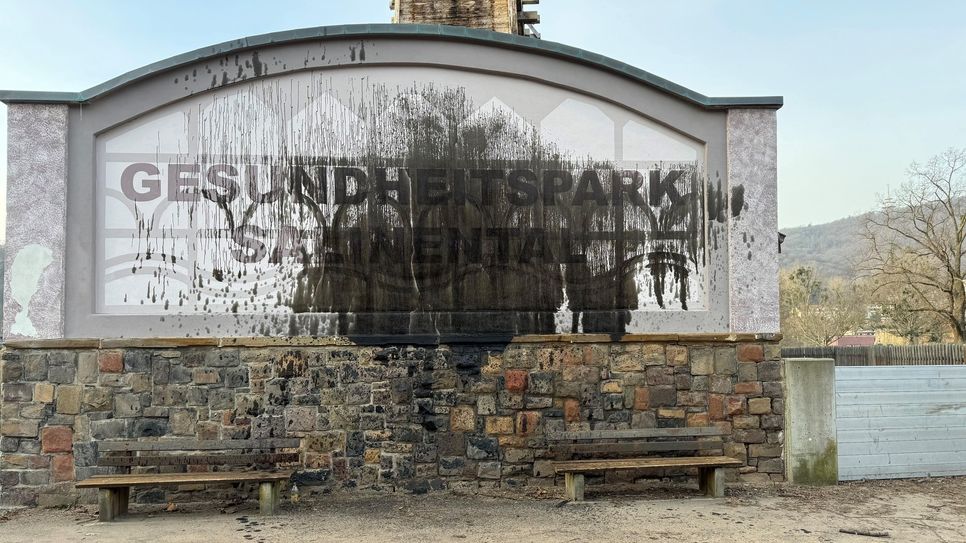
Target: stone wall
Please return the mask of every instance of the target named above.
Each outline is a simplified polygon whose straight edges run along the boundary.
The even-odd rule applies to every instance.
[[[114,438],[162,439],[175,436],[221,439],[294,436],[301,438],[301,465],[295,479],[304,492],[361,487],[418,491],[441,487],[553,485],[544,435],[549,430],[702,426],[715,425],[727,431],[725,453],[747,463],[728,475],[731,479],[782,480],[783,389],[778,344],[751,340],[735,342],[720,340],[601,343],[534,342],[503,345],[464,345],[371,347],[328,343],[273,345],[271,340],[256,340],[241,348],[214,339],[212,345],[168,346],[163,342],[66,340],[57,348],[41,348],[56,343],[8,344],[2,356],[2,408],[0,412],[0,501],[4,504],[56,504],[94,498],[73,489],[73,481],[119,468],[96,468],[96,442]],[[163,490],[149,489],[136,497],[142,501],[171,499]]]
[[[393,23],[439,24],[475,28],[507,33],[518,33],[516,22],[517,0],[393,0],[392,7],[394,12]]]

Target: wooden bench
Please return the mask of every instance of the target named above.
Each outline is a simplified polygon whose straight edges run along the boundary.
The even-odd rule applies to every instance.
[[[219,440],[166,439],[152,441],[102,441],[97,443],[98,465],[131,468],[150,467],[157,471],[178,470],[180,472],[131,473],[93,476],[76,484],[76,488],[98,488],[99,520],[110,521],[127,513],[130,488],[136,486],[164,486],[188,484],[205,484],[250,482],[259,483],[260,512],[267,515],[274,514],[278,507],[281,484],[291,477],[292,471],[280,471],[275,464],[299,462],[299,452],[280,452],[281,449],[297,449],[301,441],[296,438],[273,438],[275,439]],[[251,466],[256,471],[225,471],[227,466]],[[189,471],[188,466],[204,466],[205,471]],[[212,467],[216,467],[222,471],[206,471]]]
[[[720,437],[723,433],[714,427],[613,430],[600,430],[551,434],[547,436],[551,451],[557,458],[578,456],[591,458],[552,461],[554,473],[564,474],[567,499],[581,502],[584,498],[584,477],[586,473],[634,469],[673,469],[698,468],[699,488],[709,496],[721,498],[724,494],[724,468],[743,465],[741,461],[722,455],[723,444]],[[619,457],[623,455],[643,453],[669,453],[677,456]],[[692,455],[699,452],[719,455]],[[692,453],[682,457],[680,453]]]

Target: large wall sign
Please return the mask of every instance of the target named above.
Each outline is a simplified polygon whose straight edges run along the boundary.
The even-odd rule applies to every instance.
[[[349,336],[353,338],[399,336],[501,338],[522,334],[722,333],[778,330],[769,300],[778,294],[770,270],[777,269],[774,205],[774,112],[781,98],[710,98],[615,61],[558,44],[467,29],[398,25],[304,29],[250,38],[192,52],[135,71],[82,93],[0,93],[0,100],[64,104],[65,122],[37,118],[67,142],[59,156],[67,175],[51,167],[42,190],[50,192],[59,178],[66,193],[62,226],[54,205],[41,245],[51,249],[52,263],[32,279],[51,302],[17,301],[10,314],[24,313],[38,336],[115,337]],[[14,248],[38,242],[30,228],[7,230]],[[32,328],[7,318],[4,329],[15,334]],[[33,177],[20,176],[10,186],[30,189]],[[13,149],[16,164],[32,156]]]
[[[478,311],[523,312],[509,317],[513,327],[537,331],[613,331],[621,311],[705,310],[707,274],[704,145],[620,107],[569,91],[501,77],[445,69],[383,68],[312,72],[259,80],[179,102],[106,132],[97,140],[98,240],[97,312],[138,314],[305,313],[371,314],[373,330],[405,323],[413,313],[448,312],[446,327],[463,329]]]

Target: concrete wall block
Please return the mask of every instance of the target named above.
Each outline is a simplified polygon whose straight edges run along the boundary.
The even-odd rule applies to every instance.
[[[834,359],[785,359],[784,433],[787,462],[785,466],[785,475],[789,481],[802,484],[835,485],[838,481],[837,429],[835,419],[835,370]]]

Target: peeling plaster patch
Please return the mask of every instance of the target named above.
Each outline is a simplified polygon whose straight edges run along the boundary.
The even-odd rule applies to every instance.
[[[58,338],[64,335],[65,280],[64,259],[66,227],[68,106],[60,104],[9,104],[8,109],[9,122],[7,194],[6,259],[7,275],[4,282],[4,338],[20,337]]]
[[[29,244],[19,251],[15,257],[10,272],[11,277],[10,281],[12,296],[15,302],[19,304],[21,309],[16,315],[11,329],[12,333],[36,338],[39,334],[28,316],[30,302],[38,288],[41,277],[44,271],[53,261],[53,255],[50,249],[37,244]]]

